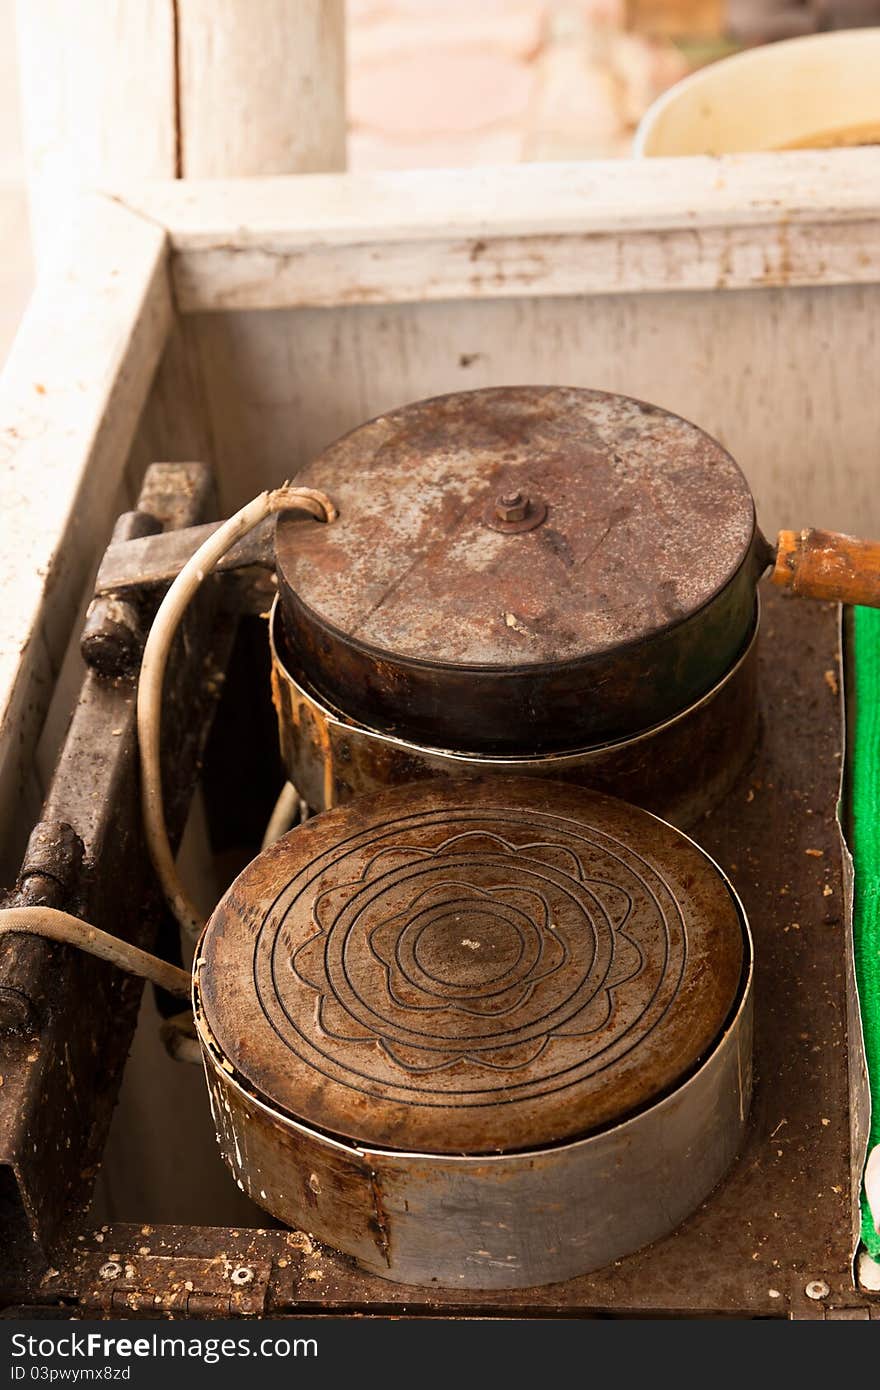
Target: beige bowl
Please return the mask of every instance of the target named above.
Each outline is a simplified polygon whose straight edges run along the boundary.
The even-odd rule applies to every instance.
[[[673,86],[650,107],[635,134],[633,152],[637,157],[713,154],[880,143],[880,27],[801,37],[746,51],[708,66]]]

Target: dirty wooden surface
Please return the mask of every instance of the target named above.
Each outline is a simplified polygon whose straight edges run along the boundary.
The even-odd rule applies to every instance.
[[[18,936],[0,940],[0,1233],[0,1260],[14,1267],[17,1238],[50,1250],[91,1191],[137,1013],[142,984],[84,953],[34,937]],[[85,676],[65,746],[42,812],[46,845],[30,848],[12,905],[48,903],[63,908],[124,939],[149,948],[163,915],[144,852],[137,795],[134,677],[107,677],[91,670]],[[205,640],[199,638],[199,613],[191,611],[171,659],[178,677],[169,683],[163,759],[167,786],[171,767],[177,775],[166,800],[172,834],[178,838],[189,806],[190,786],[218,688],[203,665]],[[192,475],[199,465],[171,465],[150,469],[139,501],[160,523],[193,522],[210,512],[210,486],[200,489]],[[50,827],[69,827],[79,838],[79,856],[62,858],[59,849],[70,837],[52,835]],[[4,1220],[12,1230],[5,1241]]]

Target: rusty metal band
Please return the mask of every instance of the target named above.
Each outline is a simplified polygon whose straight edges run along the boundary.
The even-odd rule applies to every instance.
[[[745,913],[730,881],[714,865],[737,906],[743,934],[744,964],[740,989],[727,1024],[713,1049],[684,1082],[653,1104],[623,1122],[573,1142],[513,1154],[451,1155],[393,1151],[345,1143],[277,1110],[243,1083],[215,1041],[201,1006],[198,953],[194,977],[193,1004],[213,1113],[223,1156],[242,1189],[277,1218],[352,1256],[364,1269],[395,1282],[463,1289],[519,1288],[555,1282],[593,1271],[670,1233],[710,1194],[736,1157],[745,1131],[751,1095],[753,944]]]
[[[631,801],[685,828],[723,796],[751,753],[759,731],[755,672],[761,601],[756,600],[754,623],[743,650],[720,680],[688,708],[659,723],[626,738],[563,752],[484,755],[425,745],[370,727],[332,707],[292,674],[284,658],[278,625],[284,617],[277,598],[271,610],[269,627],[275,704],[279,720],[282,753],[289,775],[314,809],[325,809],[357,794],[428,775],[508,774],[541,776],[578,782]],[[717,708],[728,697],[735,705],[735,720],[723,720]]]

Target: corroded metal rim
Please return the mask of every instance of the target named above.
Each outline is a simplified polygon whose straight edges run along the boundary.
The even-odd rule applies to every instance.
[[[563,1150],[575,1152],[596,1144],[611,1133],[622,1133],[647,1116],[660,1115],[672,1100],[696,1084],[737,1032],[751,1006],[754,969],[753,939],[741,900],[727,877],[709,856],[705,855],[724,881],[739,911],[743,932],[744,954],[743,976],[732,1013],[715,1046],[692,1073],[661,1098],[617,1124],[596,1131],[586,1136],[547,1147],[524,1150],[513,1153],[441,1154],[409,1150],[394,1150],[343,1142],[338,1138],[310,1126],[275,1108],[255,1093],[230,1065],[213,1037],[202,1010],[198,979],[200,961],[198,950],[194,961],[192,1002],[195,1026],[202,1050],[205,1069],[216,1072],[225,1085],[229,1085],[260,1110],[293,1132],[319,1141],[342,1155],[361,1158],[386,1153],[401,1159],[415,1159],[462,1167],[473,1165],[481,1167],[502,1165],[516,1158],[540,1158]]]
[[[749,637],[736,660],[717,683],[691,704],[674,715],[634,734],[580,748],[525,754],[499,754],[467,752],[417,743],[374,728],[333,708],[310,686],[305,686],[292,674],[280,651],[280,644],[276,639],[276,626],[282,614],[278,595],[273,601],[269,622],[270,647],[273,661],[296,692],[315,707],[325,722],[409,754],[442,758],[466,767],[514,771],[521,767],[563,768],[570,762],[581,763],[592,755],[598,757],[612,751],[632,748],[684,722],[714,700],[737,675],[752,654],[760,628],[760,597],[756,594],[755,618]]]
[[[548,1147],[523,1150],[518,1153],[442,1154],[413,1150],[384,1149],[380,1146],[365,1146],[343,1141],[301,1121],[263,1100],[231,1065],[213,1035],[202,1008],[199,976],[205,962],[202,951],[203,933],[194,956],[192,1002],[195,1025],[202,1049],[206,1067],[210,1066],[221,1074],[224,1081],[246,1096],[261,1109],[295,1131],[316,1138],[344,1154],[363,1156],[370,1153],[393,1153],[398,1157],[440,1161],[457,1165],[472,1162],[482,1165],[507,1161],[512,1157],[538,1156],[564,1149],[574,1150],[599,1140],[611,1132],[624,1130],[649,1114],[659,1113],[667,1102],[695,1083],[740,1024],[750,1002],[754,970],[754,948],[752,934],[743,904],[732,882],[717,863],[694,839],[675,827],[670,827],[676,835],[693,847],[717,875],[730,897],[738,915],[743,938],[743,961],[741,981],[729,1016],[714,1047],[697,1065],[693,1071],[664,1095],[638,1110],[621,1121],[574,1140],[566,1140]],[[669,824],[648,812],[641,813],[662,825]]]
[[[362,425],[308,464],[301,478],[333,495],[340,519],[329,528],[282,517],[275,534],[276,569],[286,637],[307,680],[333,704],[375,728],[449,746],[507,756],[525,745],[545,753],[617,739],[659,722],[696,700],[732,663],[752,626],[755,586],[770,560],[746,479],[728,452],[704,430],[660,407],[614,393],[570,387],[520,386],[462,392],[411,403]],[[548,508],[544,524],[508,523],[526,534],[504,536],[485,521],[487,508],[503,509],[507,497]]]
[[[398,1283],[464,1289],[520,1288],[556,1282],[595,1270],[671,1233],[715,1188],[740,1150],[751,1101],[753,950],[748,921],[732,885],[715,865],[737,909],[743,935],[744,960],[740,987],[729,1018],[713,1048],[689,1076],[643,1110],[588,1136],[518,1153],[434,1154],[344,1143],[276,1110],[243,1082],[215,1043],[201,1009],[198,952],[194,971],[193,1006],[211,1104],[222,1155],[241,1189],[285,1224],[302,1229],[349,1255],[371,1273]]]

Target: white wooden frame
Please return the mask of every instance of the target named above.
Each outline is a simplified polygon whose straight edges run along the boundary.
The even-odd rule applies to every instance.
[[[346,156],[345,79],[345,0],[76,0],[17,0],[17,48],[32,237],[38,265],[49,253],[65,208],[78,189],[112,185],[125,178],[209,178],[291,174],[344,169]]]
[[[167,228],[171,241],[175,289],[180,312],[518,296],[545,296],[865,283],[880,279],[880,248],[876,235],[880,198],[880,154],[875,150],[659,160],[605,161],[498,168],[257,180],[159,184],[126,196],[127,204]]]
[[[710,303],[723,306],[729,290],[880,286],[880,149],[781,154],[364,176],[328,175],[218,183],[169,182],[83,198],[58,258],[43,276],[0,382],[0,510],[4,531],[0,620],[0,806],[4,810],[5,870],[14,869],[23,833],[38,808],[43,778],[36,770],[35,754],[89,579],[115,515],[132,495],[150,444],[137,441],[143,412],[161,361],[167,385],[186,364],[176,325],[179,315],[418,303],[617,296],[634,297],[717,291]],[[877,491],[861,456],[838,487]],[[852,391],[879,380],[880,355],[859,367]],[[46,769],[63,730],[63,720],[44,741]]]

